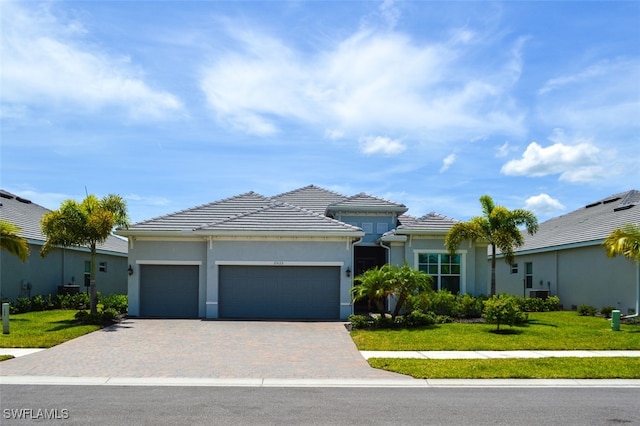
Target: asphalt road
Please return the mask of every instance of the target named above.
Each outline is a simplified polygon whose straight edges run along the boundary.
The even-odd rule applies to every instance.
[[[2,385],[0,389],[1,425],[30,423],[76,425],[277,425],[285,424],[306,425],[509,425],[640,425],[640,392],[638,388],[342,388],[286,388],[111,386],[58,386]]]

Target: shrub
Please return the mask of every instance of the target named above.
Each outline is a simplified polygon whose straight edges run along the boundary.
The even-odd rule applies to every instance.
[[[483,309],[483,297],[474,297],[468,294],[460,295],[459,294],[455,296],[454,305],[451,313],[445,315],[450,315],[459,318],[477,318],[481,317]]]
[[[371,327],[372,321],[371,317],[364,315],[349,315],[348,320],[351,324],[351,329],[367,329]]]
[[[483,318],[489,323],[497,324],[497,330],[499,330],[501,324],[506,324],[510,326],[525,323],[527,319],[526,314],[520,310],[520,302],[518,297],[506,294],[501,294],[492,297],[484,302]]]
[[[380,315],[373,320],[372,327],[375,328],[382,329],[387,328],[391,328],[395,326],[395,323],[393,318],[382,315]]]
[[[599,312],[607,318],[610,318],[611,316],[612,311],[617,308],[611,306],[604,306]]]
[[[10,313],[15,314],[29,312],[31,309],[31,300],[28,298],[17,298],[12,302],[10,304]]]
[[[580,316],[595,316],[597,312],[597,308],[593,306],[589,305],[585,305],[583,304],[578,307],[577,311]]]
[[[121,294],[110,294],[112,295],[105,296],[99,295],[99,303],[103,305],[103,312],[109,309],[113,309],[119,314],[125,314],[128,310],[128,299],[127,295]]]
[[[558,311],[560,308],[560,298],[557,296],[549,296],[545,301],[546,306],[548,311]]]
[[[417,327],[431,325],[435,324],[436,320],[436,315],[432,312],[425,313],[419,310],[415,310],[410,313],[403,316],[401,320],[401,324],[406,327]]]
[[[457,304],[456,300],[456,296],[447,290],[441,290],[433,294],[429,311],[433,311],[436,315],[440,315],[455,316],[454,313]]]

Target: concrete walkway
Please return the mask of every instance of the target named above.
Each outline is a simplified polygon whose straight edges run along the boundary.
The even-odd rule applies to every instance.
[[[360,351],[361,355],[366,359],[375,358],[395,358],[418,359],[496,359],[519,358],[571,357],[640,357],[640,351],[597,350],[538,350],[534,351],[526,350],[520,350],[516,351]]]

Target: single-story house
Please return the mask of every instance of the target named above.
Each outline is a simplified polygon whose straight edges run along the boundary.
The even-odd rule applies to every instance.
[[[564,309],[575,309],[582,305],[590,305],[600,309],[608,305],[626,314],[637,313],[638,290],[640,277],[639,265],[621,256],[608,258],[602,244],[604,240],[612,231],[625,225],[640,223],[640,191],[631,190],[613,195],[587,205],[577,210],[541,223],[537,232],[532,236],[526,234],[524,245],[515,250],[516,257],[513,266],[498,260],[496,267],[496,289],[498,293],[504,292],[525,296],[558,295]]]
[[[438,287],[473,294],[486,294],[489,274],[486,259],[486,245],[468,243],[462,246],[456,256],[449,256],[444,249],[444,236],[456,220],[433,213],[420,218],[407,217],[407,206],[363,193],[347,196],[312,185],[270,197],[250,192],[134,224],[127,229],[119,228],[115,233],[129,238],[129,262],[132,272],[128,280],[129,315],[144,317],[314,319],[318,320],[345,319],[354,311],[350,292],[355,276],[370,268],[388,263],[401,265],[405,262],[436,277]]]
[[[90,268],[90,249],[85,247],[55,248],[44,258],[40,258],[40,250],[46,240],[40,226],[41,219],[49,210],[44,207],[6,191],[0,189],[0,219],[11,223],[23,229],[17,234],[26,239],[30,249],[30,254],[26,262],[21,262],[19,258],[0,249],[0,298],[14,300],[19,297],[28,298],[37,295],[57,294],[59,286],[64,286],[61,290],[67,292],[84,291],[89,282]],[[97,290],[103,294],[127,294],[127,240],[111,235],[104,244],[97,246]]]

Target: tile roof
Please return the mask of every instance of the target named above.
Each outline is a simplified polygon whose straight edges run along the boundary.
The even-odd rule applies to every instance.
[[[0,219],[7,221],[21,228],[19,235],[33,243],[42,244],[46,241],[46,236],[42,233],[40,225],[41,218],[51,210],[20,197],[4,190],[0,190]],[[119,253],[128,253],[127,241],[115,236],[110,236],[105,243],[98,245],[98,249],[101,250]]]
[[[349,197],[325,189],[314,185],[310,185],[308,186],[284,193],[271,197],[274,200],[278,200],[310,210],[318,214],[325,214],[328,206],[335,203],[342,201]]]
[[[614,230],[622,227],[626,224],[640,224],[640,192],[636,190],[632,190],[610,196],[567,214],[546,221],[540,224],[537,232],[532,236],[525,234],[525,244],[514,251],[523,252],[558,248],[560,246],[580,244],[589,245],[598,245]]]
[[[327,211],[352,211],[356,212],[366,210],[366,211],[383,212],[395,212],[401,214],[405,213],[408,209],[405,205],[393,202],[364,193],[360,193],[358,194],[347,198],[334,203],[328,206]]]
[[[213,231],[213,233],[246,233],[250,235],[258,235],[262,233],[271,233],[284,234],[289,233],[296,235],[350,235],[359,236],[364,235],[361,229],[296,206],[275,199],[268,205],[260,209],[252,211],[200,228],[195,231]],[[211,232],[205,233],[210,236]]]
[[[459,221],[453,218],[448,217],[434,212],[431,212],[419,218],[403,223],[397,227],[396,232],[398,234],[419,234],[423,233],[436,234],[445,234]]]
[[[129,230],[155,230],[172,231],[191,230],[222,221],[243,213],[254,211],[260,209],[269,204],[269,200],[265,197],[255,192],[246,193],[199,206],[129,225]]]

